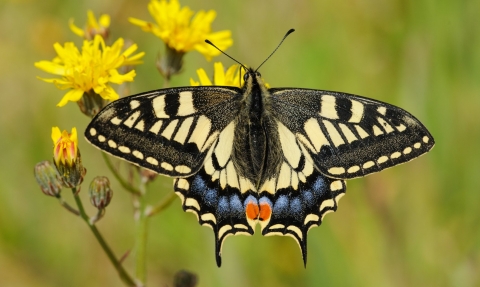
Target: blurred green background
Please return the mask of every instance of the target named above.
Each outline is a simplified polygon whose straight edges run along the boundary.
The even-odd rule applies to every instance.
[[[262,75],[272,87],[290,86],[344,91],[388,102],[403,107],[423,122],[435,138],[437,145],[430,153],[414,161],[365,178],[348,181],[348,190],[336,213],[328,215],[322,226],[311,230],[308,245],[308,265],[305,269],[296,243],[289,237],[263,237],[257,233],[254,237],[239,236],[228,238],[223,248],[223,267],[216,268],[214,253],[214,236],[210,229],[198,225],[194,215],[183,212],[178,199],[165,211],[151,220],[148,247],[148,286],[171,286],[174,273],[181,269],[190,270],[199,276],[199,286],[480,286],[480,158],[479,154],[480,50],[479,1],[429,0],[265,1],[203,1],[183,0],[181,5],[188,5],[194,10],[213,9],[218,12],[213,30],[232,30],[234,46],[226,51],[240,61],[255,67],[271,52],[289,27],[297,30],[262,68]],[[32,66],[38,60],[50,60],[55,56],[52,44],[73,41],[80,46],[82,40],[68,29],[68,19],[73,17],[79,27],[85,23],[87,10],[92,9],[97,16],[105,12],[112,16],[111,40],[121,37],[133,40],[146,55],[130,91],[134,93],[160,88],[163,82],[154,65],[158,53],[164,50],[161,40],[126,22],[130,16],[151,21],[146,1],[118,1],[2,0],[0,4],[0,150],[0,286],[123,286],[116,273],[85,224],[59,206],[55,199],[43,195],[35,182],[32,171],[35,163],[52,157],[51,126],[69,130],[75,125],[81,133],[89,121],[73,102],[60,109],[55,106],[65,93],[35,77],[48,75]],[[118,257],[132,247],[135,229],[130,195],[115,183],[113,200],[104,219],[97,224]],[[96,175],[110,175],[98,152],[81,138],[79,142],[87,172],[86,184]],[[202,67],[211,72],[213,65],[196,51],[185,55],[184,73],[172,79],[172,86],[188,85],[197,68]],[[172,191],[172,179],[160,177],[149,188],[152,205]],[[89,213],[93,216],[85,185],[81,195]],[[233,63],[222,55],[214,59],[228,66]],[[133,260],[129,257],[124,264],[131,271]]]

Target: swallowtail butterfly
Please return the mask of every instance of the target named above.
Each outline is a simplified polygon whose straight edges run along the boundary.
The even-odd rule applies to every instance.
[[[325,215],[337,209],[338,202],[346,190],[345,180],[364,176],[411,160],[429,151],[434,145],[434,139],[420,121],[401,108],[375,100],[346,93],[298,88],[267,88],[257,70],[246,69],[244,87],[213,86],[178,87],[152,91],[123,98],[111,103],[96,115],[85,131],[86,139],[93,145],[110,154],[160,174],[174,178],[174,190],[181,199],[184,210],[195,213],[200,224],[210,226],[214,230],[217,266],[221,266],[221,247],[226,236],[242,234],[253,235],[257,223],[261,225],[262,235],[289,235],[299,244],[305,264],[307,256],[307,234],[310,228],[320,225]]]

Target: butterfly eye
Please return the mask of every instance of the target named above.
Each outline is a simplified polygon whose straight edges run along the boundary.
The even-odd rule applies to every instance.
[[[261,76],[260,72],[256,72],[256,76],[261,77]]]
[[[250,76],[249,72],[248,74],[247,72],[244,76],[244,81],[247,81]]]

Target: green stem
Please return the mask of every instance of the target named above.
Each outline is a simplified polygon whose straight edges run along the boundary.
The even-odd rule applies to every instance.
[[[119,182],[122,186],[124,188],[131,193],[139,195],[140,193],[140,191],[132,186],[126,181],[125,181],[113,165],[109,158],[107,154],[102,152],[102,155],[109,169],[110,169],[114,176]]]
[[[135,273],[136,279],[144,284],[145,284],[146,280],[146,250],[148,230],[148,218],[145,211],[147,203],[146,198],[146,182],[144,178],[141,178],[139,187],[141,194],[137,198],[138,202],[138,206],[136,220],[137,218],[137,225],[135,239],[135,269],[136,267]]]
[[[92,232],[111,262],[118,273],[122,281],[128,286],[137,286],[133,280],[124,269],[123,267],[117,259],[114,254],[98,230],[95,225],[91,224],[88,216],[85,211],[81,200],[76,191],[76,188],[72,188],[73,195],[78,208],[80,217],[86,222]]]
[[[146,216],[150,217],[155,215],[159,213],[165,209],[175,200],[176,196],[176,194],[175,193],[171,193],[159,203],[156,205],[152,207],[146,212]]]
[[[75,209],[72,207],[59,196],[57,197],[58,199],[60,204],[70,212],[78,216],[80,215],[79,211]]]

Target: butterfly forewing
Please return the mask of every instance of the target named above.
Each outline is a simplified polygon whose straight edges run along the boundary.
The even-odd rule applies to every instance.
[[[178,177],[184,177],[193,174],[199,170],[211,145],[217,138],[219,134],[235,117],[239,109],[239,89],[232,87],[186,87],[160,90],[144,93],[120,99],[108,105],[95,117],[87,128],[85,134],[88,141],[99,148],[111,154],[161,174]]]
[[[289,88],[284,89],[270,89],[272,100],[272,112],[286,127],[292,131],[307,150],[319,171],[330,177],[346,179],[362,176],[408,161],[421,155],[430,150],[434,144],[433,138],[425,127],[414,117],[403,109],[379,101],[343,93],[317,90]]]

